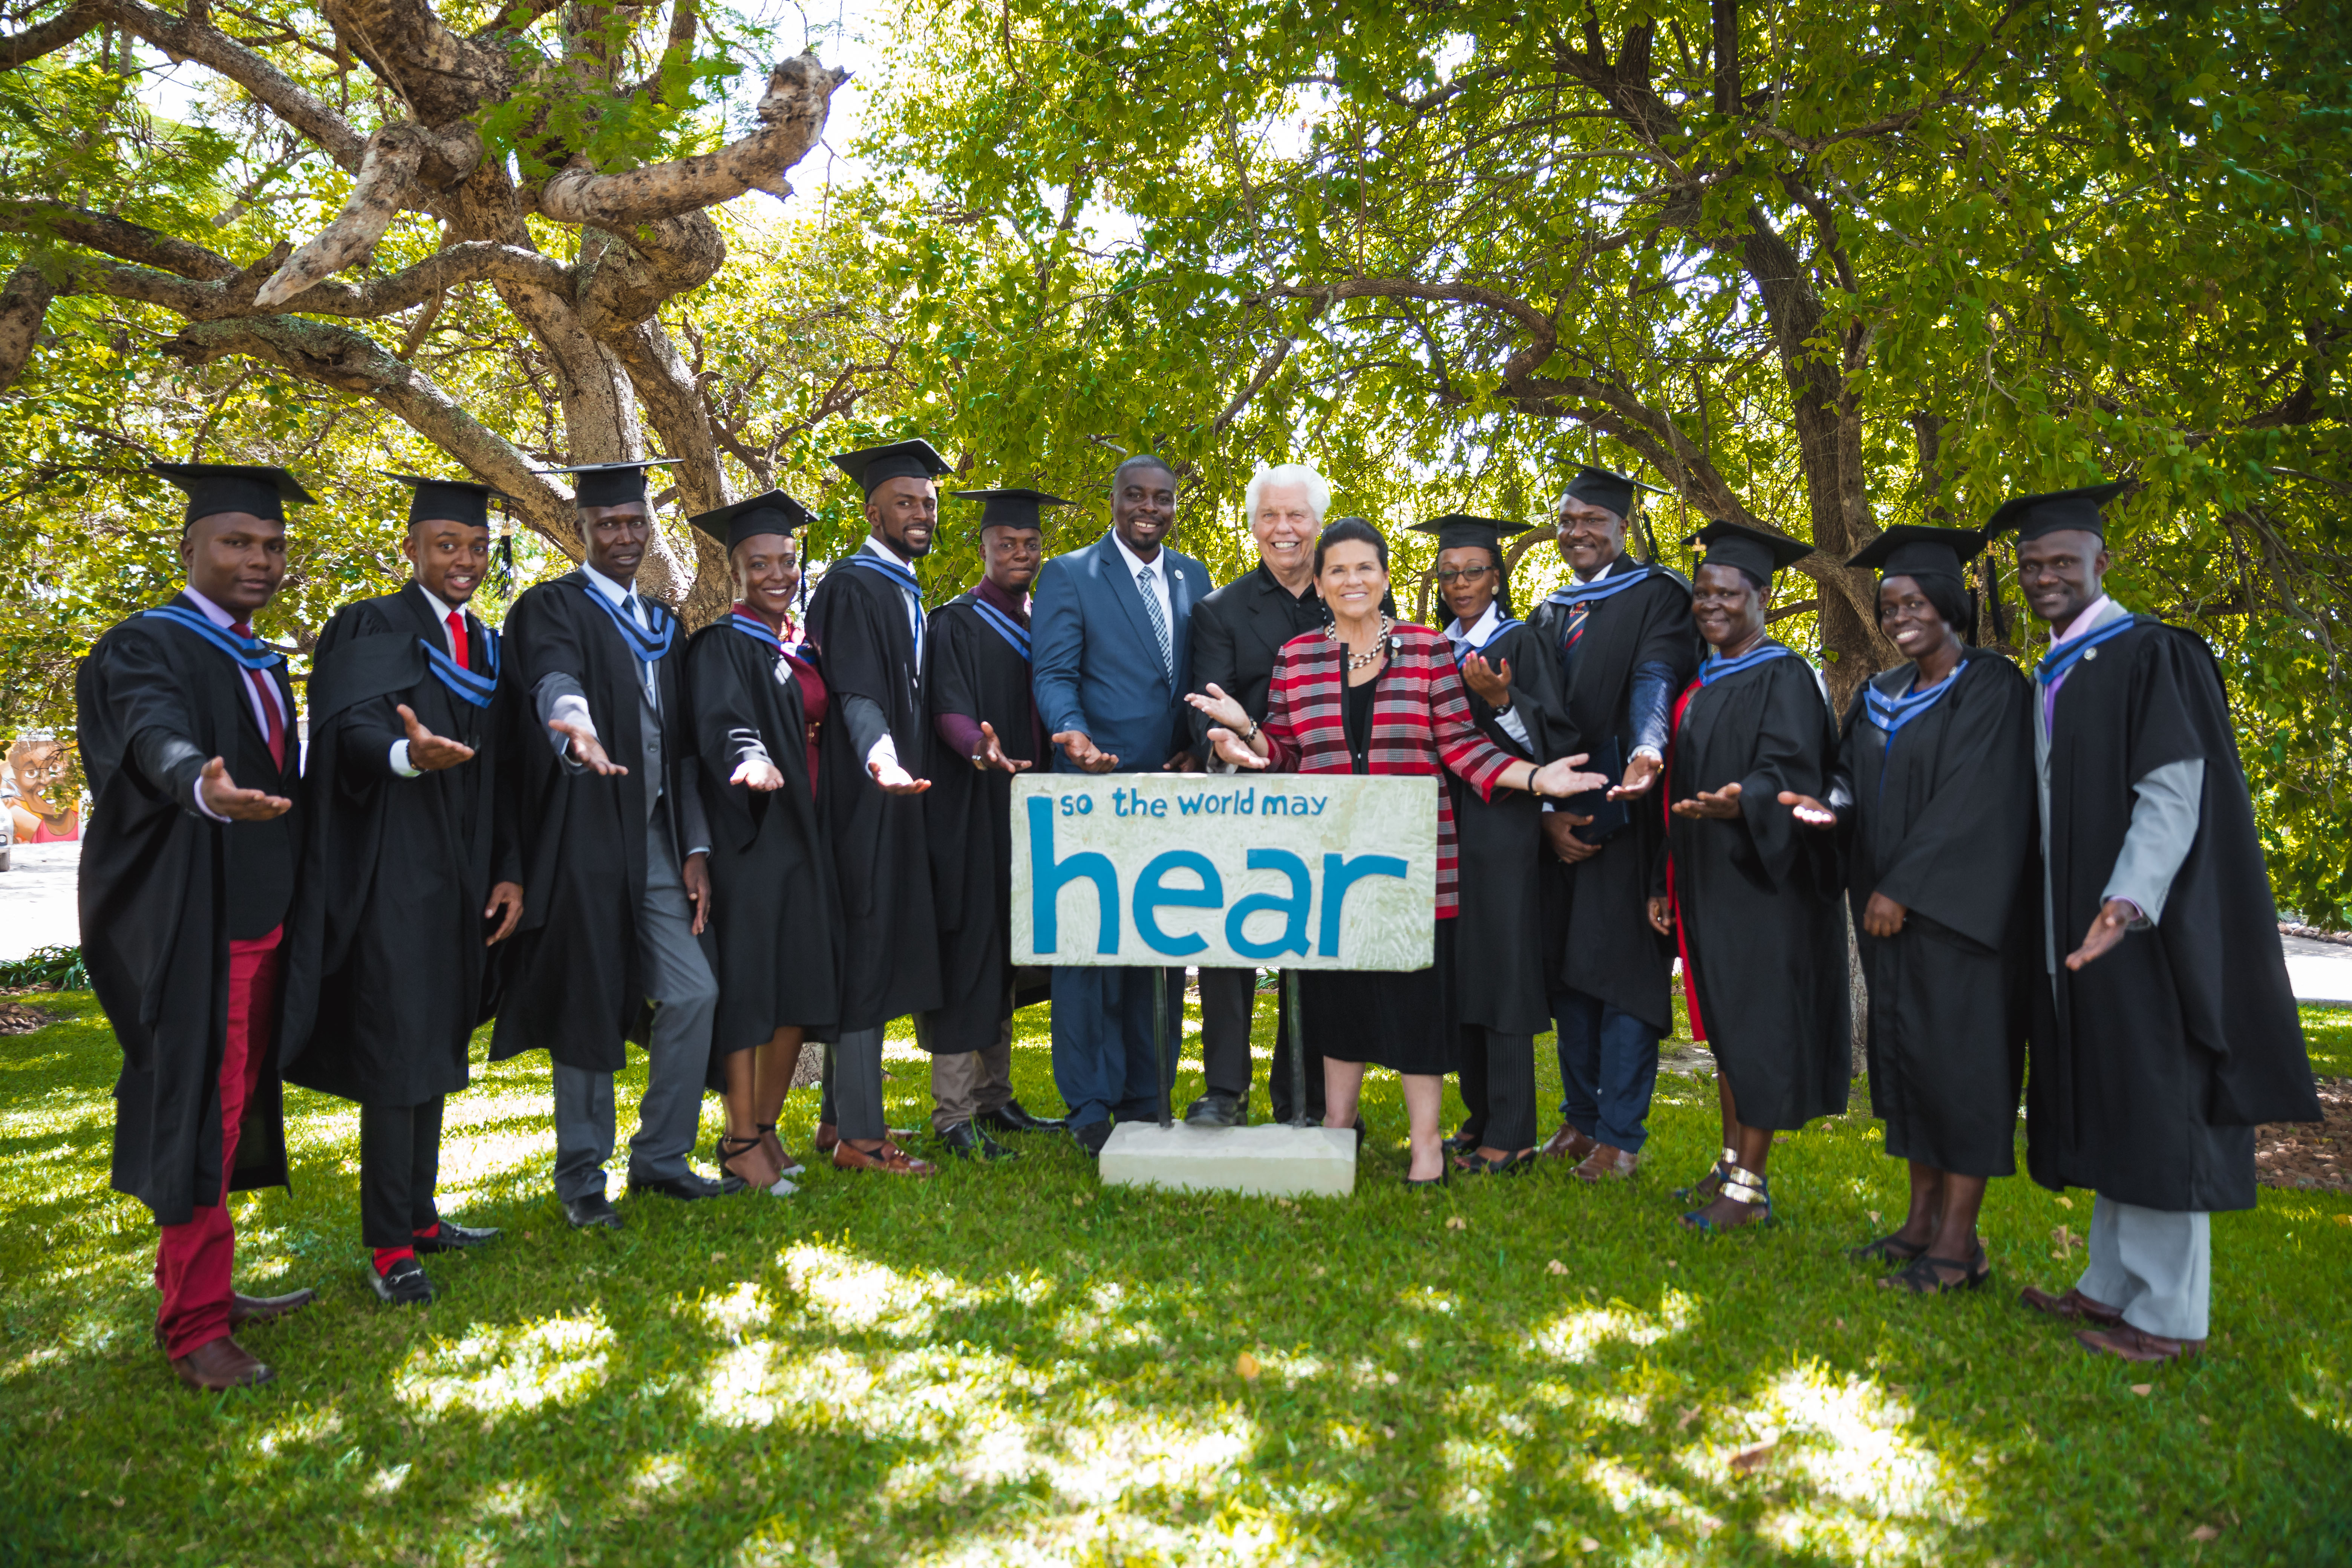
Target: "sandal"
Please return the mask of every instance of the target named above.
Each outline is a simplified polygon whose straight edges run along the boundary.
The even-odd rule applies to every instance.
[[[757,1135],[747,1138],[720,1135],[715,1141],[711,1156],[720,1171],[720,1192],[730,1195],[758,1186],[772,1196],[783,1197],[796,1193],[798,1189],[787,1175],[781,1173],[765,1184],[733,1171],[731,1161],[763,1151],[763,1140]]]
[[[878,1150],[860,1151],[845,1141],[839,1142],[832,1152],[832,1163],[836,1170],[880,1172],[894,1174],[929,1177],[936,1173],[937,1167],[931,1163],[910,1156],[887,1138]]]
[[[1473,1155],[1483,1142],[1483,1133],[1474,1133],[1465,1129],[1442,1141],[1441,1149],[1444,1154],[1454,1159],[1458,1164],[1464,1158]]]
[[[1897,1274],[1878,1280],[1880,1287],[1899,1289],[1917,1296],[1932,1296],[1956,1290],[1979,1289],[1990,1279],[1991,1272],[1988,1256],[1979,1239],[1969,1258],[1938,1258],[1924,1252]],[[1962,1277],[1958,1279],[1947,1279],[1938,1270],[1942,1268],[1959,1268]]]
[[[1718,1160],[1706,1174],[1690,1186],[1675,1189],[1673,1194],[1676,1199],[1695,1203],[1703,1206],[1720,1195],[1728,1172],[1736,1168],[1737,1152],[1729,1146],[1724,1146]]]
[[[1755,1217],[1738,1226],[1727,1226],[1711,1219],[1700,1209],[1681,1215],[1681,1223],[1686,1227],[1706,1234],[1726,1233],[1731,1230],[1769,1226],[1774,1221],[1768,1179],[1734,1163],[1725,1175],[1718,1196],[1761,1211]]]
[[[782,1177],[796,1178],[805,1174],[805,1166],[783,1147],[772,1123],[758,1125],[757,1131],[777,1160]]]
[[[1858,1262],[1875,1261],[1893,1264],[1906,1264],[1925,1256],[1928,1244],[1905,1241],[1897,1232],[1847,1250],[1848,1258]]]

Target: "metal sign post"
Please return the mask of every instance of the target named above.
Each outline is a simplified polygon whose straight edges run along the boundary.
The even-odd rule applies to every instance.
[[[1290,1068],[1293,1085],[1294,1113],[1289,1124],[1294,1127],[1309,1126],[1304,1063],[1304,1029],[1299,973],[1296,969],[1285,971],[1282,978],[1288,1024],[1287,1032],[1290,1047]]]
[[[1167,968],[1156,965],[1152,967],[1153,982],[1153,1037],[1155,1067],[1160,1078],[1160,1106],[1159,1125],[1165,1131],[1172,1126],[1171,1103],[1174,1066],[1169,1056],[1167,1002]]]

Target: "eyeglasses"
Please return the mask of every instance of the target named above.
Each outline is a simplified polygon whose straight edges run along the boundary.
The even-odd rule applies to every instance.
[[[1488,565],[1477,565],[1474,567],[1440,569],[1436,574],[1436,581],[1443,585],[1450,586],[1458,582],[1476,583],[1495,569]]]

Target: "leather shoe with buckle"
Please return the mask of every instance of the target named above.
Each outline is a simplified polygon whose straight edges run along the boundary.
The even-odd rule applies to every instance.
[[[188,1387],[207,1392],[220,1392],[237,1387],[256,1385],[274,1379],[275,1371],[250,1354],[232,1337],[226,1335],[205,1342],[185,1355],[173,1359],[172,1365],[180,1381]]]
[[[2021,1292],[2021,1302],[2034,1310],[2063,1321],[2087,1322],[2103,1328],[2122,1324],[2122,1311],[2082,1294],[2078,1289],[2070,1288],[2063,1295],[2053,1296],[2030,1285]]]
[[[680,1201],[694,1201],[719,1197],[721,1194],[720,1184],[689,1171],[679,1176],[662,1178],[630,1176],[627,1184],[628,1194],[633,1196],[643,1194],[665,1196]]]
[[[976,1121],[986,1130],[1009,1132],[1027,1132],[1058,1131],[1066,1125],[1062,1119],[1039,1117],[1029,1112],[1015,1100],[1008,1100],[1003,1107],[982,1114]]]
[[[1247,1109],[1239,1097],[1226,1091],[1212,1089],[1194,1100],[1184,1112],[1183,1121],[1186,1125],[1207,1129],[1220,1129],[1242,1126],[1247,1123]]]
[[[257,1298],[233,1293],[228,1321],[233,1331],[250,1323],[270,1323],[289,1316],[314,1302],[318,1297],[315,1289],[302,1289],[289,1293],[266,1298]]]
[[[1559,1128],[1538,1150],[1539,1156],[1546,1158],[1565,1158],[1573,1162],[1582,1163],[1600,1145],[1597,1140],[1580,1131],[1570,1123],[1563,1122]]]
[[[1596,1142],[1591,1152],[1575,1168],[1572,1173],[1580,1180],[1588,1184],[1597,1184],[1604,1180],[1626,1181],[1634,1174],[1639,1165],[1639,1154]]]
[[[575,1228],[601,1227],[617,1230],[624,1227],[624,1219],[602,1193],[593,1193],[579,1198],[564,1200],[563,1206],[569,1223]]]
[[[955,1157],[969,1161],[975,1160],[989,1162],[1018,1158],[1017,1153],[996,1142],[976,1127],[972,1121],[967,1121],[952,1124],[938,1134],[939,1141]]]
[[[435,1298],[434,1289],[423,1268],[412,1257],[395,1260],[387,1270],[379,1273],[370,1270],[371,1284],[379,1300],[386,1305],[429,1305]]]
[[[845,1171],[865,1171],[927,1177],[936,1173],[937,1167],[932,1163],[909,1155],[893,1141],[887,1138],[877,1151],[860,1151],[845,1141],[837,1143],[831,1156],[834,1169]]]
[[[2078,1331],[2074,1338],[2088,1351],[2113,1355],[2135,1363],[2164,1363],[2202,1352],[2207,1342],[2204,1339],[2180,1340],[2152,1334],[2126,1323],[2118,1323],[2112,1327]]]
[[[487,1245],[501,1234],[499,1228],[468,1226],[445,1218],[440,1220],[435,1235],[415,1237],[411,1242],[414,1249],[419,1256],[464,1250]]]

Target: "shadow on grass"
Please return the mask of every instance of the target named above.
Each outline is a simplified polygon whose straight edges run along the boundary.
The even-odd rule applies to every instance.
[[[289,1095],[295,1189],[240,1202],[244,1288],[320,1287],[320,1305],[247,1342],[281,1372],[268,1388],[215,1399],[179,1392],[148,1339],[152,1232],[139,1205],[104,1191],[113,1043],[82,996],[69,1019],[9,1044],[0,1128],[0,1430],[10,1517],[0,1556],[43,1562],[831,1563],[1217,1561],[1373,1563],[2324,1562],[2352,1552],[2343,1487],[2352,1415],[2340,1292],[2352,1205],[2328,1194],[2265,1193],[2260,1210],[2216,1219],[2217,1341],[2201,1363],[2146,1374],[2093,1358],[2013,1303],[2020,1283],[2071,1281],[2090,1201],[2000,1182],[1986,1209],[1995,1288],[1938,1301],[1897,1298],[1841,1253],[1893,1220],[1902,1178],[1859,1113],[1790,1140],[1775,1157],[1785,1219],[1772,1233],[1706,1240],[1680,1232],[1669,1188],[1704,1167],[1716,1143],[1710,1083],[1666,1079],[1645,1174],[1630,1188],[1584,1190],[1559,1170],[1425,1196],[1401,1188],[1402,1115],[1392,1079],[1370,1085],[1367,1155],[1353,1198],[1306,1203],[1105,1190],[1066,1139],[1029,1137],[1013,1165],[950,1168],[929,1184],[813,1172],[795,1199],[624,1200],[625,1232],[574,1235],[549,1195],[544,1065],[488,1067],[449,1109],[445,1206],[509,1234],[487,1254],[427,1260],[443,1297],[425,1311],[380,1310],[364,1285],[356,1224],[355,1112],[337,1100]],[[1015,1081],[1034,1109],[1054,1104],[1041,1014],[1024,1015]],[[928,1107],[921,1058],[893,1047],[893,1120],[918,1124]],[[814,1096],[790,1103],[783,1132],[804,1151]]]

